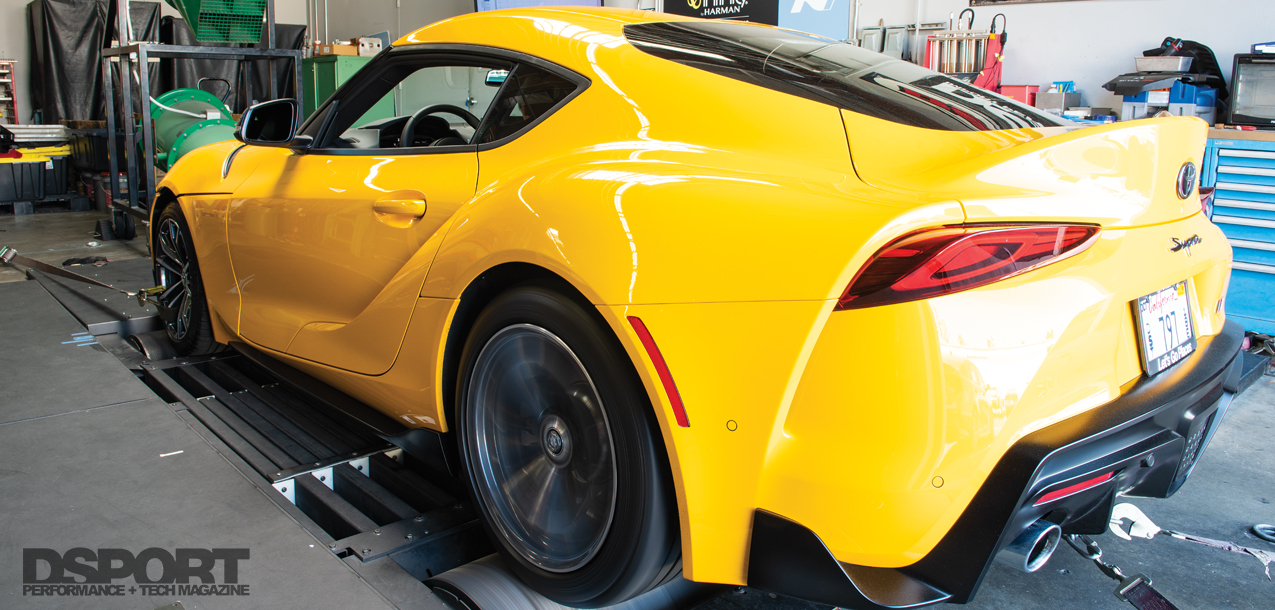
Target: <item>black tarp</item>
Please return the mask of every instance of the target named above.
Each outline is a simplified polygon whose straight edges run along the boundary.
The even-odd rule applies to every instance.
[[[180,88],[200,88],[226,100],[228,106],[234,106],[240,71],[240,61],[233,59],[209,59],[165,58],[161,63],[163,89],[169,91]],[[184,19],[166,16],[161,19],[160,33],[162,44],[213,47],[238,47],[236,43],[206,43],[197,41]],[[217,80],[199,85],[199,79],[220,79],[228,83],[231,89],[228,96],[226,90],[226,85]],[[238,112],[239,108],[231,107],[231,112]]]
[[[115,33],[114,3],[107,0],[35,0],[27,5],[27,17],[31,44],[32,104],[44,124],[56,124],[62,120],[99,120],[104,118],[105,106],[101,68],[102,49],[111,44],[106,32]],[[158,2],[130,2],[130,15],[135,39],[157,41],[159,8]],[[156,90],[160,81],[151,78],[152,91]]]
[[[254,102],[268,98],[269,70],[265,60],[226,60],[171,58],[162,61],[164,91],[179,88],[200,88],[223,99],[232,112],[241,112]],[[174,17],[162,17],[160,30],[161,41],[167,44],[213,47],[238,47],[267,48],[264,24],[260,43],[249,45],[230,43],[206,43],[197,41],[185,21]],[[302,25],[276,24],[276,48],[298,50],[304,48],[306,27]],[[275,60],[275,71],[279,97],[295,97],[292,61]]]
[[[254,60],[247,63],[249,67],[248,74],[251,79],[251,100],[245,96],[250,92],[245,88],[242,92],[245,97],[240,97],[240,105],[245,108],[257,102],[268,99],[269,91],[269,62],[265,60]],[[306,37],[306,25],[276,24],[276,36],[275,47],[279,49],[299,50],[304,48]],[[294,85],[294,64],[292,60],[274,60],[274,67],[278,98],[298,98]],[[264,25],[260,42],[251,46],[262,49],[267,48]]]
[[[104,113],[100,64],[101,49],[105,46],[106,5],[97,0],[36,0],[26,6],[31,47],[31,94],[33,110],[41,113],[42,121],[47,124],[57,124],[59,120],[92,120],[100,118]]]

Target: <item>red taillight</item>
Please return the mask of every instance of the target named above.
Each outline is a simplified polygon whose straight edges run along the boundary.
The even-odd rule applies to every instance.
[[[1076,494],[1096,486],[1111,479],[1115,473],[1109,472],[1093,478],[1046,494],[1033,504],[1037,506],[1059,499]]]
[[[1199,187],[1198,191],[1202,212],[1207,216],[1211,216],[1211,209],[1214,192],[1214,187]]]
[[[873,257],[849,285],[838,302],[837,310],[855,309],[918,300],[970,289],[1007,278],[1079,253],[1091,245],[1100,231],[1099,227],[1070,225],[1042,225],[1021,227],[986,227],[970,226],[946,228],[911,235],[886,246]]]

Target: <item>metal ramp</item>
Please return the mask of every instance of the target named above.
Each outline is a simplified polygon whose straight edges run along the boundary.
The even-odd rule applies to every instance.
[[[365,563],[388,557],[420,581],[492,552],[474,511],[460,497],[456,481],[404,452],[343,412],[301,395],[244,356],[233,354],[201,361],[178,359],[142,365],[143,380],[171,403],[178,403],[258,474],[269,487],[308,518],[325,534],[323,541],[340,557],[352,556]]]
[[[91,333],[92,337],[165,402],[228,461],[286,513],[375,588],[387,600],[402,609],[511,610],[558,610],[565,608],[533,592],[502,565],[486,535],[450,456],[436,434],[424,432],[413,438],[398,422],[289,366],[244,345],[207,357],[177,357],[156,316],[108,290],[29,272]],[[677,610],[691,608],[717,595],[720,586],[692,583],[681,578],[614,608],[618,610]],[[149,261],[125,261],[91,272],[117,286],[137,289],[151,284]],[[391,442],[412,448],[410,454]]]

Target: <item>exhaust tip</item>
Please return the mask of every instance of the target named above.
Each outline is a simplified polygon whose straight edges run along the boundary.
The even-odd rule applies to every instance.
[[[1061,539],[1061,531],[1060,526],[1042,519],[1032,523],[1008,546],[997,554],[996,561],[1028,573],[1036,572],[1047,563]]]

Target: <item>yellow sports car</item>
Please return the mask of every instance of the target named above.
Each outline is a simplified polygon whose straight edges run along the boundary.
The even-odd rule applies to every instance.
[[[191,152],[165,177],[152,207],[151,239],[170,337],[188,354],[235,342],[301,369],[415,431],[456,447],[475,502],[505,561],[532,587],[566,606],[597,607],[631,598],[680,574],[693,581],[741,584],[852,609],[970,601],[994,557],[1031,572],[1045,562],[1062,534],[1103,532],[1116,495],[1166,497],[1180,488],[1220,421],[1237,385],[1241,330],[1223,314],[1231,251],[1221,232],[1203,216],[1195,182],[1207,126],[1196,118],[1163,118],[1083,128],[940,74],[836,41],[766,26],[696,20],[640,11],[540,9],[471,14],[427,26],[395,42],[299,125],[297,103],[281,99],[249,109],[234,140]]]

